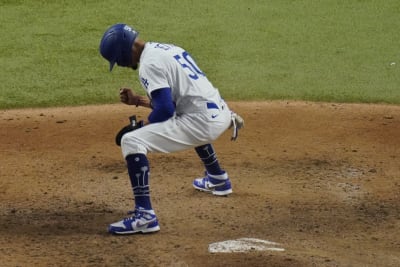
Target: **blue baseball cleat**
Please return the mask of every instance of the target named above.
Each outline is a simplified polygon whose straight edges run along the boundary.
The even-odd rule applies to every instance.
[[[153,210],[146,210],[140,207],[138,207],[132,212],[133,216],[124,219],[118,222],[109,225],[108,230],[109,233],[120,235],[134,234],[137,233],[149,233],[159,231],[160,229],[157,218]]]
[[[205,192],[211,193],[218,196],[226,196],[232,193],[232,188],[230,180],[226,172],[224,174],[220,175],[213,175],[206,173],[206,177],[198,178],[193,181],[193,187],[198,190]]]

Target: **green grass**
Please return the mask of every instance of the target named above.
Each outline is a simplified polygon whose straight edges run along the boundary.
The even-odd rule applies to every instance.
[[[75,0],[0,0],[0,48],[0,57],[3,69],[0,78],[0,109],[7,108],[77,105],[117,102],[119,86],[130,86],[142,92],[136,73],[128,69],[117,68],[109,74],[107,62],[98,54],[99,41],[106,27],[118,22],[125,22],[138,29],[144,40],[174,43],[187,49],[225,98],[231,100],[251,100],[290,99],[316,101],[384,103],[400,104],[400,2],[396,0],[296,0],[251,0],[247,1],[231,0],[208,1],[178,0],[161,1],[147,0],[102,1],[94,0],[81,1]]]

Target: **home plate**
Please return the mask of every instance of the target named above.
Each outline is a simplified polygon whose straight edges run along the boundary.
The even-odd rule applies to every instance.
[[[213,243],[209,245],[208,249],[210,253],[235,253],[239,252],[258,251],[285,251],[284,248],[279,247],[279,243],[272,242],[270,241],[252,238],[240,238],[235,240],[228,240],[220,242]]]

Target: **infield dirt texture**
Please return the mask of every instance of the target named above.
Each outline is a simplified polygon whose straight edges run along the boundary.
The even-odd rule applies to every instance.
[[[0,147],[1,157],[0,174],[0,266],[261,266],[400,266],[400,106],[348,104],[327,104],[296,102],[237,102],[229,104],[246,119],[246,124],[236,143],[231,142],[229,130],[215,143],[221,163],[231,176],[234,193],[228,197],[216,197],[196,191],[191,186],[192,179],[202,174],[203,169],[194,151],[171,154],[149,154],[153,205],[159,217],[161,232],[149,235],[113,236],[106,233],[107,224],[121,219],[132,206],[132,195],[126,170],[119,148],[114,145],[114,133],[128,122],[128,116],[134,114],[145,117],[145,110],[132,108],[121,104],[64,108],[5,110],[0,111]],[[278,242],[285,251],[269,251],[226,254],[212,254],[207,251],[210,243],[246,237]]]

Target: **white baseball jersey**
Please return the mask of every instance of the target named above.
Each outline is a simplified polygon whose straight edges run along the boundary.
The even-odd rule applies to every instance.
[[[171,88],[172,98],[176,105],[176,115],[165,121],[158,123],[152,123],[124,135],[121,141],[122,154],[125,158],[131,154],[153,152],[161,152],[168,153],[183,150],[210,143],[216,139],[231,125],[231,112],[226,103],[222,100],[218,91],[210,82],[190,55],[183,49],[174,45],[150,42],[146,44],[140,58],[139,77],[142,85],[150,98],[152,91],[163,88]]]
[[[212,85],[205,75],[200,69],[190,54],[180,47],[169,44],[163,44],[150,42],[146,44],[140,59],[139,76],[142,85],[150,98],[151,92],[157,89],[170,87],[172,91],[172,98],[176,105],[176,114],[181,114],[195,112],[200,112],[204,110],[204,102],[208,101],[220,103],[220,96],[218,90]]]

